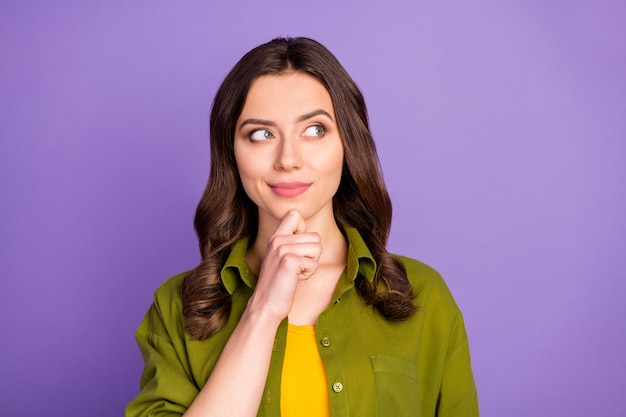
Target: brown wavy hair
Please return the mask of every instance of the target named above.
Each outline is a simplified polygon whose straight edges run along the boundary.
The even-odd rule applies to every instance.
[[[194,224],[202,257],[201,263],[185,277],[182,287],[183,311],[186,329],[194,339],[206,339],[223,327],[230,313],[230,296],[220,279],[220,271],[234,243],[246,236],[255,239],[258,225],[258,209],[244,192],[235,162],[233,141],[237,120],[243,108],[248,91],[254,80],[263,75],[300,71],[313,76],[325,86],[331,96],[338,126],[345,150],[343,173],[338,190],[333,198],[334,215],[338,225],[354,227],[359,231],[378,265],[373,283],[359,275],[355,282],[356,290],[367,304],[374,306],[388,320],[398,321],[406,319],[416,312],[415,297],[402,263],[387,252],[386,247],[392,216],[391,202],[383,180],[373,138],[370,132],[367,111],[364,99],[358,87],[331,52],[318,42],[307,38],[277,38],[251,50],[236,64],[224,80],[214,98],[210,118],[210,141],[211,163],[208,183],[197,208]]]

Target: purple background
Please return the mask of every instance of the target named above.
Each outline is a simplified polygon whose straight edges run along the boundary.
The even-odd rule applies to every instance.
[[[199,259],[191,220],[208,172],[207,114],[216,88],[236,60],[249,49],[278,35],[305,35],[320,40],[335,53],[365,92],[385,177],[396,208],[390,249],[428,262],[443,273],[465,315],[483,416],[624,416],[623,391],[626,384],[625,266],[626,240],[625,150],[626,130],[626,8],[621,1],[391,1],[252,2],[164,1],[2,1],[0,10],[0,416],[115,416],[137,392],[142,362],[132,334],[150,304],[154,289],[171,274],[193,267]]]

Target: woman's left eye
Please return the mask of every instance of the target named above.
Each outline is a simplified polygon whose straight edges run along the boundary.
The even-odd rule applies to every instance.
[[[310,126],[304,131],[303,136],[316,137],[320,137],[324,135],[325,131],[324,127],[320,125],[314,125]]]

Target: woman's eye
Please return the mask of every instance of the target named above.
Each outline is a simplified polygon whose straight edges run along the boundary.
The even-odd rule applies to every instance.
[[[263,141],[273,138],[272,134],[269,130],[265,129],[260,129],[253,131],[249,136],[251,140],[256,141]]]
[[[320,125],[314,125],[309,127],[304,131],[303,136],[315,137],[319,137],[324,135],[325,131],[324,127]]]

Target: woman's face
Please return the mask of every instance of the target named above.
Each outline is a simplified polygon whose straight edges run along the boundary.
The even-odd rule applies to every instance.
[[[326,88],[312,76],[301,72],[291,72],[281,75],[267,75],[259,77],[251,86],[242,111],[236,125],[234,137],[234,153],[243,188],[251,200],[258,206],[260,223],[282,219],[289,209],[297,209],[305,220],[323,216],[333,216],[332,199],[339,186],[342,172],[344,152],[343,145],[336,122],[332,100]]]

